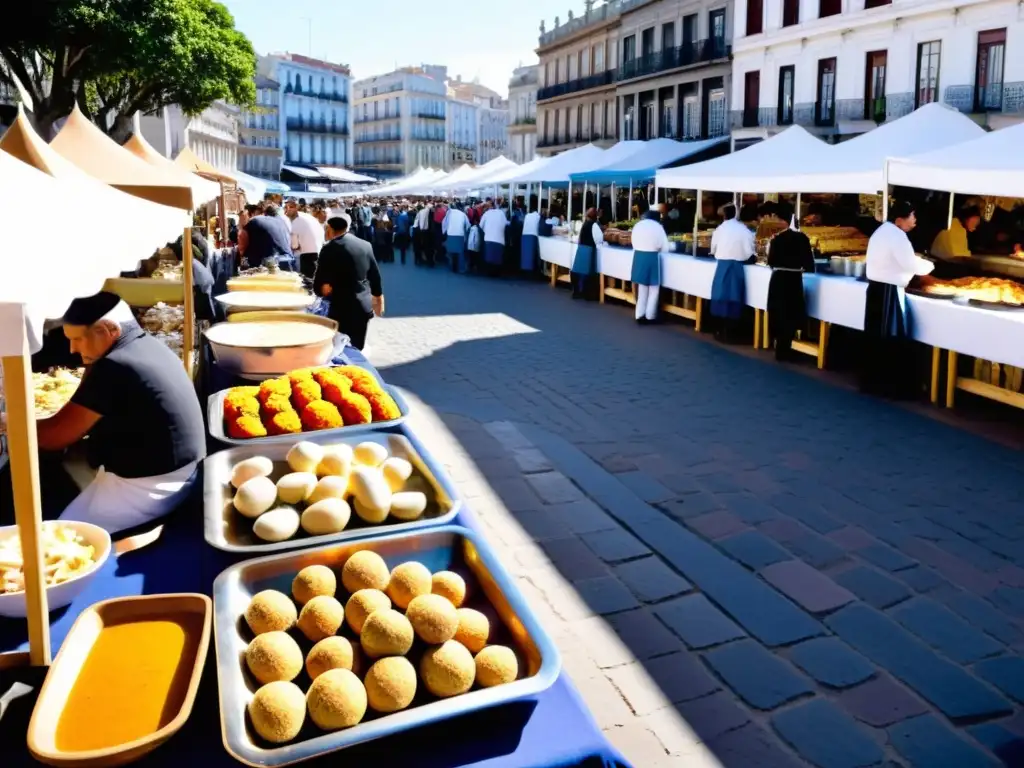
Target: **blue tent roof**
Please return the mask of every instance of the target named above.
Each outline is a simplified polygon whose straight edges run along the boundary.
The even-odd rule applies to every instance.
[[[654,179],[658,169],[666,167],[721,144],[729,141],[728,135],[704,140],[680,142],[668,139],[657,139],[649,141],[643,149],[625,158],[586,172],[571,174],[572,183],[621,184],[636,183]]]

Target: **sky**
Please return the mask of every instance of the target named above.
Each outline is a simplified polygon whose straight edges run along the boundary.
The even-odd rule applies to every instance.
[[[246,0],[221,0],[234,15],[237,28],[248,36],[259,54],[284,51],[307,55],[350,66],[354,80],[391,71],[396,67],[426,63],[447,65],[450,76],[460,75],[471,82],[474,78],[503,95],[507,95],[508,82],[516,65],[535,63],[541,18],[551,30],[556,13],[564,19],[570,6],[582,5],[581,0],[560,3],[557,11],[552,0],[515,0],[503,3],[476,3],[460,0]]]

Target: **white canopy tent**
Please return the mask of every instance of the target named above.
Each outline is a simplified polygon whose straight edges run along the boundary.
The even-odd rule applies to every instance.
[[[446,179],[434,186],[435,192],[444,192],[452,194],[464,189],[474,189],[480,187],[493,186],[493,182],[487,182],[486,180],[501,173],[512,172],[520,167],[520,166],[502,155],[481,166],[474,168],[466,175],[451,185]]]
[[[405,179],[391,185],[383,187],[373,191],[368,190],[366,194],[389,196],[411,194],[412,190],[448,175],[441,169],[425,168],[415,172]]]
[[[510,183],[520,184],[533,183],[542,183],[548,186],[566,186],[570,181],[570,174],[589,169],[605,151],[593,144],[588,144],[549,158],[547,163],[542,164],[530,171],[518,174],[511,178],[503,179],[501,183],[505,184]]]
[[[428,195],[448,189],[450,184],[457,184],[470,177],[476,169],[468,164],[463,164],[454,170],[443,175],[425,181],[408,189],[406,193],[417,195]]]
[[[968,117],[945,105],[930,103],[899,119],[880,126],[858,137],[834,146],[828,162],[808,169],[797,187],[779,191],[874,194],[885,190],[884,169],[886,157],[909,157],[950,147],[985,135],[985,131]],[[800,167],[807,167],[803,161],[799,161]]]
[[[473,186],[459,187],[456,191],[482,190],[482,189],[508,183],[512,179],[525,173],[532,173],[553,159],[549,157],[539,157],[521,165],[513,165],[505,167],[473,180]]]
[[[728,137],[717,137],[704,140],[682,142],[669,139],[655,139],[645,142],[639,152],[632,152],[624,158],[608,160],[607,158],[612,149],[606,152],[601,164],[585,172],[572,174],[573,183],[621,184],[621,185],[652,180],[659,168],[678,162],[728,141]]]
[[[989,133],[947,149],[942,149],[888,161],[888,180],[889,184],[946,191],[963,194],[996,195],[1010,197],[1024,197],[1024,123]]]
[[[372,177],[350,171],[344,168],[316,166],[321,176],[334,182],[343,183],[371,183],[377,180]]]
[[[799,126],[793,126],[768,139],[734,153],[691,165],[656,171],[656,185],[661,188],[687,189],[742,193],[768,193],[808,191],[804,179],[817,168],[830,164],[836,148],[825,143]]]

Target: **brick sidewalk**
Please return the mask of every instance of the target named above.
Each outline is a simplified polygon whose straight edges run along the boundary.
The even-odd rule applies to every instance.
[[[675,327],[637,328],[623,309],[581,304],[542,285],[480,280],[388,264],[383,272],[391,317],[371,323],[371,359],[414,400],[413,425],[446,467],[563,652],[564,664],[601,726],[636,767],[913,766],[966,768],[1018,764],[1024,754],[1024,660],[1024,513],[1019,454],[921,416],[709,343]]]

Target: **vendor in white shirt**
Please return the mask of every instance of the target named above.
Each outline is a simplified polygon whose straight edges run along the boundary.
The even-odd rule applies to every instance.
[[[530,203],[530,211],[524,216],[521,246],[521,263],[520,267],[523,272],[532,273],[536,271],[539,259],[539,229],[541,221],[540,213],[536,210],[536,203]]]
[[[466,256],[466,240],[470,227],[469,219],[456,202],[449,208],[442,223],[442,231],[445,236],[445,247],[451,263],[452,272],[467,273]]]
[[[594,279],[597,275],[596,267],[597,247],[604,242],[601,228],[597,221],[598,213],[595,208],[590,208],[586,213],[579,235],[577,247],[571,267],[572,299],[596,299],[596,291],[594,291]]]
[[[633,227],[631,235],[631,245],[634,250],[630,280],[637,288],[637,296],[635,318],[638,324],[646,324],[656,321],[659,307],[661,272],[661,254],[669,252],[670,244],[663,226],[660,222],[660,214],[652,208],[639,223]]]
[[[503,208],[491,206],[482,216],[479,225],[484,235],[484,261],[488,272],[495,276],[500,273],[504,258],[506,229],[510,225]]]
[[[729,204],[723,208],[724,221],[714,232],[711,240],[710,251],[717,261],[716,269],[711,292],[711,314],[723,320],[723,327],[718,334],[721,339],[731,341],[735,325],[742,315],[745,304],[745,275],[744,266],[755,254],[754,234],[738,219],[736,206]]]
[[[914,390],[914,351],[911,344],[911,321],[904,288],[916,277],[931,274],[935,264],[916,255],[907,234],[916,227],[916,214],[911,204],[905,201],[895,201],[890,205],[888,222],[882,224],[870,238],[867,251],[866,275],[868,280],[866,295],[864,328],[865,346],[861,385],[862,391],[893,397],[911,397]]]
[[[311,279],[315,274],[318,255],[324,243],[324,228],[312,214],[299,210],[298,203],[292,199],[285,203],[285,216],[291,225],[291,238],[293,253],[297,256],[301,274]]]

